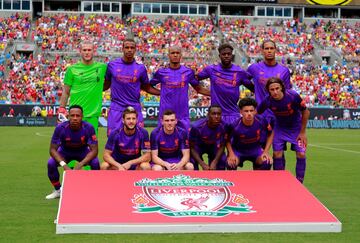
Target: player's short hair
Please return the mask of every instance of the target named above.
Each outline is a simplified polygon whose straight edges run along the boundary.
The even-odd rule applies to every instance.
[[[136,114],[136,118],[138,115],[138,114],[135,108],[131,106],[127,106],[129,107],[125,107],[127,108],[123,111],[122,118],[126,118],[124,117],[128,114]]]
[[[225,43],[221,44],[218,48],[218,52],[221,53],[224,49],[228,48],[231,49],[232,52],[234,48],[228,43]]]
[[[123,46],[124,46],[126,42],[131,42],[135,44],[136,46],[136,43],[134,39],[132,38],[126,38],[123,42]]]
[[[176,113],[172,110],[170,109],[168,109],[164,111],[162,116],[163,118],[166,114],[168,116],[169,115],[173,115],[173,113],[176,117]]]
[[[269,78],[266,84],[266,89],[269,93],[269,86],[274,83],[276,83],[280,84],[282,92],[285,92],[285,86],[282,80],[283,79],[281,79],[277,77],[273,77]]]
[[[92,45],[94,47],[95,46],[93,41],[86,39],[84,40],[82,40],[79,44],[79,48],[81,49],[83,45]]]
[[[244,107],[247,106],[253,106],[255,108],[257,107],[257,103],[255,99],[251,98],[242,98],[244,99],[240,99],[238,103],[238,106],[240,110]]]
[[[277,46],[276,48],[276,44],[273,40],[269,39],[266,39],[268,40],[264,40],[261,45],[261,49],[264,49],[265,44],[268,43],[273,43],[273,44],[276,50]]]
[[[81,111],[81,113],[83,113],[83,109],[82,106],[75,104],[76,105],[71,105],[69,108],[69,114],[71,110],[74,109],[80,109]]]
[[[219,108],[221,110],[223,109],[218,105],[211,105],[208,110],[208,115],[212,109]]]

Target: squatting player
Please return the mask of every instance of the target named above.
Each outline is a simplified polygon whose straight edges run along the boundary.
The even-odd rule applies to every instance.
[[[150,82],[152,86],[161,83],[160,98],[160,107],[159,118],[161,118],[164,111],[170,109],[175,111],[178,122],[177,126],[184,128],[187,132],[190,128],[189,107],[188,105],[189,101],[188,95],[189,83],[199,93],[210,96],[210,92],[206,89],[199,85],[199,81],[195,77],[194,71],[186,66],[181,65],[181,47],[177,46],[170,46],[168,55],[170,64],[169,67],[161,68],[156,72]]]
[[[221,63],[214,65],[210,65],[204,68],[197,76],[199,80],[210,78],[211,90],[210,89],[211,97],[211,105],[219,105],[222,110],[222,119],[225,124],[234,124],[240,117],[237,104],[239,97],[240,93],[239,89],[240,85],[244,85],[252,90],[253,86],[249,79],[249,75],[242,69],[238,65],[232,64],[233,56],[233,47],[229,44],[221,44],[218,50]]]
[[[177,121],[176,116],[174,111],[170,110],[166,110],[163,114],[161,122],[163,126],[155,128],[152,132],[150,137],[151,143],[151,152],[153,165],[152,169],[157,171],[162,170],[194,170],[194,166],[190,161],[190,152],[187,132],[183,129],[177,126]]]
[[[123,115],[122,128],[113,130],[110,135],[106,144],[103,157],[104,161],[101,165],[102,170],[110,169],[115,170],[136,170],[134,169],[150,170],[151,168],[149,163],[151,158],[150,151],[150,146],[149,135],[147,130],[137,125],[137,119],[138,115],[136,110],[132,107],[128,107],[124,110]]]
[[[78,162],[74,169],[77,170],[86,165],[90,165],[92,170],[99,170],[99,161],[97,157],[98,151],[98,143],[94,128],[91,124],[82,120],[83,116],[82,106],[74,105],[69,107],[69,120],[58,125],[57,126],[52,137],[50,147],[50,153],[51,157],[48,161],[48,177],[55,189],[52,193],[46,196],[46,199],[54,199],[60,197],[60,191],[61,185],[59,181],[59,176],[58,167],[60,166],[64,168],[64,170],[69,170],[67,163],[73,160],[79,161]]]
[[[258,113],[263,113],[266,109],[270,109],[274,113],[276,120],[274,130],[273,152],[274,162],[273,166],[274,170],[285,170],[285,163],[284,150],[286,150],[286,144],[287,142],[291,143],[291,149],[296,151],[296,176],[299,181],[303,183],[306,166],[306,148],[307,144],[306,127],[310,113],[307,109],[305,103],[302,99],[299,94],[292,90],[286,90],[282,80],[274,76],[267,81],[266,88],[268,90],[269,96],[265,98],[258,108]]]
[[[80,105],[83,109],[84,120],[92,124],[97,134],[98,130],[98,119],[100,115],[102,106],[102,95],[104,84],[104,79],[107,67],[105,63],[94,62],[93,58],[94,54],[94,43],[87,41],[81,42],[80,49],[81,61],[67,68],[65,75],[62,95],[59,102],[60,109],[57,111],[65,116],[67,115],[66,106],[69,98],[70,98],[69,105],[71,106],[75,104]]]
[[[191,128],[189,137],[191,158],[197,170],[199,164],[203,170],[225,170],[226,166],[226,156],[224,152],[225,145],[226,139],[226,131],[225,126],[222,122],[221,117],[222,114],[220,106],[215,105],[209,107],[207,118],[201,119],[193,123]],[[203,159],[203,154],[207,154],[209,163],[207,164]]]
[[[240,100],[238,104],[242,118],[238,122],[235,126],[229,128],[228,133],[230,134],[228,142],[231,142],[231,146],[227,146],[228,150],[228,168],[236,170],[238,166],[242,167],[245,160],[252,161],[254,170],[263,169],[269,170],[273,161],[269,153],[273,139],[274,133],[271,126],[265,118],[256,114],[256,108],[257,104],[255,100],[251,98],[245,98]],[[266,134],[267,136],[264,148],[262,148],[261,138],[261,134]]]
[[[108,135],[110,135],[111,131],[117,128],[122,128],[122,114],[126,107],[131,106],[135,108],[138,114],[138,121],[141,126],[143,126],[143,119],[140,101],[140,89],[155,95],[160,95],[160,91],[152,87],[149,82],[146,67],[142,64],[135,62],[136,44],[133,39],[125,39],[123,42],[123,57],[110,62],[106,73],[104,89],[105,90],[111,87],[111,102],[108,117]]]

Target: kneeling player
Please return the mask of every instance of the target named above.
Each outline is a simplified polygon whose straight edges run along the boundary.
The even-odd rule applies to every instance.
[[[188,141],[188,137],[187,132],[183,129],[177,126],[177,120],[174,111],[170,110],[165,110],[161,118],[162,126],[154,129],[151,134],[151,146],[152,162],[155,163],[152,168],[152,169],[157,171],[166,169],[167,170],[194,170],[194,165],[190,162],[190,153]]]
[[[250,98],[245,98],[240,100],[238,105],[240,109],[240,112],[242,117],[234,127],[230,127],[229,132],[229,141],[231,141],[231,146],[227,146],[228,150],[228,169],[235,169],[239,166],[242,167],[244,161],[248,160],[253,162],[253,170],[266,169],[270,169],[272,162],[272,158],[269,154],[269,152],[272,142],[274,134],[270,125],[266,119],[256,114],[256,108],[257,104],[255,100]],[[263,149],[261,145],[261,136],[266,130],[267,136],[266,143]]]
[[[103,155],[104,161],[101,165],[101,169],[105,170],[109,169],[114,170],[134,170],[136,169],[147,170],[151,169],[149,162],[151,157],[150,152],[150,147],[149,136],[147,130],[137,125],[138,117],[137,111],[132,107],[127,107],[124,111],[122,117],[122,127],[111,132],[105,147],[104,156]]]
[[[51,142],[50,149],[50,153],[51,157],[48,161],[48,176],[55,189],[52,193],[46,196],[46,199],[54,199],[60,197],[60,191],[61,185],[59,181],[59,175],[58,166],[62,166],[66,170],[70,169],[67,163],[73,160],[80,162],[74,168],[76,171],[86,165],[90,165],[93,170],[99,170],[99,161],[97,157],[98,151],[98,143],[94,128],[90,123],[83,121],[82,122],[83,114],[82,106],[74,105],[69,108],[69,120],[59,124],[55,129]]]
[[[225,139],[226,135],[224,123],[223,125],[222,120],[222,111],[220,106],[214,105],[209,108],[207,117],[195,122],[192,126],[189,137],[191,157],[193,162],[196,169],[198,169],[198,165],[200,164],[203,170],[225,170],[226,166],[226,156],[224,152],[225,144]],[[204,154],[207,154],[209,163],[204,162],[203,157]]]

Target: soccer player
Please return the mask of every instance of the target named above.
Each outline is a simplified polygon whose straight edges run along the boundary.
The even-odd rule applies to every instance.
[[[56,127],[51,140],[50,151],[51,158],[48,161],[48,177],[55,189],[52,193],[46,196],[46,199],[54,199],[60,197],[60,191],[61,185],[59,181],[59,172],[57,167],[60,166],[67,170],[71,168],[66,164],[73,160],[79,161],[78,162],[74,169],[77,170],[81,169],[84,165],[90,165],[92,170],[99,170],[99,161],[97,157],[98,151],[98,143],[94,128],[90,123],[83,121],[83,110],[81,106],[77,105],[74,105],[69,107],[69,120],[61,123]]]
[[[226,166],[226,156],[224,152],[226,137],[226,132],[225,127],[221,120],[221,116],[222,114],[220,106],[215,105],[209,107],[207,118],[200,119],[193,124],[191,128],[189,138],[190,146],[191,158],[194,164],[195,169],[198,169],[199,164],[203,170],[225,170]],[[203,159],[203,154],[207,154],[209,163],[207,164]]]
[[[182,128],[177,126],[177,121],[175,112],[171,110],[166,110],[163,114],[161,122],[163,126],[155,128],[152,132],[150,137],[151,143],[151,152],[153,165],[152,169],[156,171],[165,170],[194,170],[194,166],[190,161],[190,152],[188,140],[188,133]]]
[[[84,120],[92,124],[97,134],[98,130],[98,119],[101,113],[102,101],[102,95],[104,84],[104,79],[107,67],[105,63],[94,62],[93,58],[94,54],[94,43],[87,41],[81,42],[80,49],[81,61],[67,68],[65,75],[62,95],[59,102],[60,107],[59,108],[58,113],[66,117],[67,112],[65,107],[70,97],[69,105],[71,106],[75,104],[82,106],[84,113]]]
[[[270,40],[265,40],[261,45],[262,53],[263,57],[263,61],[253,64],[248,68],[247,72],[250,74],[254,84],[255,98],[258,104],[262,102],[268,94],[268,93],[265,87],[268,79],[272,77],[277,77],[283,80],[286,89],[291,89],[292,87],[290,80],[290,72],[288,68],[282,65],[276,61],[276,45],[274,41]],[[263,114],[269,121],[268,116],[273,117],[272,111],[268,110]]]
[[[188,132],[190,128],[189,107],[188,105],[189,101],[188,95],[189,83],[199,93],[210,96],[210,91],[199,85],[199,81],[195,77],[194,71],[186,66],[181,65],[181,47],[177,46],[170,46],[168,55],[170,63],[168,67],[160,68],[154,75],[150,82],[152,86],[161,82],[160,99],[159,125],[161,123],[160,119],[165,110],[172,109],[175,113],[178,121],[177,125],[183,128]]]
[[[226,124],[234,124],[240,117],[238,109],[237,103],[239,99],[240,93],[239,89],[240,85],[245,85],[248,89],[253,89],[252,83],[249,80],[249,75],[242,69],[238,66],[232,63],[233,57],[233,47],[229,44],[226,43],[219,46],[218,50],[221,63],[215,65],[211,65],[204,68],[197,76],[199,81],[210,77],[211,91],[210,89],[211,97],[211,105],[219,105],[222,110],[222,121]]]
[[[284,150],[286,150],[286,144],[287,142],[291,143],[291,149],[296,152],[296,176],[299,181],[303,182],[305,173],[306,163],[306,148],[307,144],[306,127],[310,113],[300,95],[292,90],[286,90],[285,86],[281,79],[276,77],[274,77],[267,80],[266,89],[269,94],[258,107],[258,112],[263,113],[266,109],[270,109],[274,113],[276,120],[274,130],[273,152],[274,162],[273,166],[274,170],[285,170],[285,163]]]
[[[231,142],[231,146],[227,146],[228,150],[228,168],[236,170],[238,166],[242,167],[244,162],[247,160],[252,162],[254,170],[264,169],[269,170],[273,161],[272,158],[269,154],[274,135],[272,128],[265,118],[256,114],[256,110],[257,104],[255,100],[251,98],[245,98],[240,100],[238,104],[242,118],[238,122],[234,127],[230,127],[228,131],[230,135],[228,141]],[[262,149],[261,139],[261,135],[263,132],[267,135],[265,147]]]
[[[151,158],[150,151],[150,146],[149,135],[147,130],[137,125],[138,112],[132,107],[127,107],[123,113],[123,127],[112,131],[105,146],[104,157],[103,155],[104,161],[101,165],[102,170],[112,169],[113,170],[136,170],[134,169],[150,170],[151,168],[149,163]]]
[[[111,87],[111,100],[110,109],[108,115],[108,135],[110,135],[111,131],[122,127],[122,115],[127,106],[133,106],[137,112],[139,125],[143,127],[143,118],[141,110],[142,110],[140,102],[140,89],[155,95],[160,95],[160,91],[150,86],[146,68],[143,64],[140,64],[135,61],[136,45],[135,41],[132,39],[125,39],[123,42],[123,57],[110,62],[106,73],[104,91],[110,87]]]

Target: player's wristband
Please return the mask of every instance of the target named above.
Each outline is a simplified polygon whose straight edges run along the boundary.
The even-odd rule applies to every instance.
[[[66,164],[66,162],[62,161],[59,162],[59,163],[61,167],[64,167]]]

